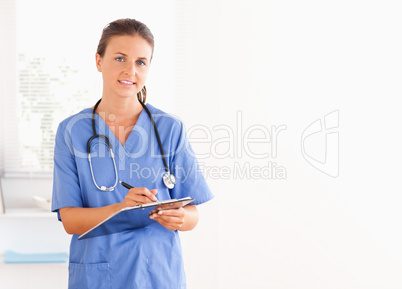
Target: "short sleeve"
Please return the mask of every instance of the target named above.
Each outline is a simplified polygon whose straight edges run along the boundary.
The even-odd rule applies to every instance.
[[[173,173],[176,179],[176,184],[171,191],[171,197],[176,199],[186,197],[190,197],[196,200],[190,204],[198,205],[206,202],[210,200],[214,197],[200,169],[198,161],[196,158],[190,143],[182,126],[178,145],[173,160]]]
[[[83,207],[83,202],[81,196],[76,163],[74,156],[71,149],[71,135],[67,134],[62,122],[59,126],[56,136],[54,154],[53,190],[52,197],[52,211],[58,213],[58,218],[60,219],[59,209],[65,207]]]

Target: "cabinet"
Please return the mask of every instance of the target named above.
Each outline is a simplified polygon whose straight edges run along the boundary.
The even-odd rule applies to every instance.
[[[68,285],[68,264],[65,263],[61,264],[6,264],[0,261],[0,287],[10,289],[52,289],[56,288],[63,289],[67,289]]]
[[[31,196],[41,192],[33,192],[29,182],[25,182],[21,183],[22,189],[3,181],[3,192],[5,196],[6,213],[0,216],[0,288],[11,289],[28,289],[67,288],[68,284],[68,263],[30,264],[4,264],[3,258],[7,250],[11,250],[21,253],[45,253],[68,252],[69,248],[70,236],[65,232],[61,222],[58,221],[55,213],[47,212],[39,208],[33,208],[34,204]],[[50,191],[48,187],[42,191]],[[36,186],[45,188],[39,184]]]
[[[53,213],[42,212],[36,209],[26,209],[10,210],[5,214],[0,216],[0,253],[3,257],[0,258],[0,288],[15,289],[35,289],[39,288],[43,289],[52,288],[67,288],[68,282],[68,263],[33,264],[4,264],[3,258],[7,250],[11,250],[22,253],[45,253],[68,252],[70,236],[66,234],[61,223]]]

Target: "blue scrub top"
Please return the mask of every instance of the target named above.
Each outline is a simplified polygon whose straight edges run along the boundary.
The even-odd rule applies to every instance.
[[[69,288],[125,289],[132,288],[156,288],[161,289],[186,288],[180,241],[178,232],[167,229],[152,219],[149,225],[142,228],[82,240],[78,240],[78,235],[73,235],[70,248],[69,281]],[[148,104],[147,105],[155,120],[166,156],[170,171],[176,176],[177,182],[173,189],[169,190],[163,183],[162,177],[166,172],[151,120],[144,109],[143,110],[123,147],[98,113],[95,118],[97,133],[105,135],[109,138],[115,156],[119,179],[135,187],[144,187],[158,190],[156,197],[160,200],[176,199],[189,196],[196,200],[190,204],[196,205],[209,201],[213,196],[202,174],[181,122],[177,119]],[[59,209],[65,207],[99,207],[121,202],[129,191],[118,183],[113,191],[101,191],[96,188],[92,179],[87,154],[87,141],[93,135],[92,126],[92,109],[88,108],[60,123],[55,140],[54,163],[54,176],[52,206],[52,211],[57,213],[60,221]],[[111,187],[115,182],[115,170],[105,140],[96,137],[91,143],[91,156],[95,179],[99,186]]]

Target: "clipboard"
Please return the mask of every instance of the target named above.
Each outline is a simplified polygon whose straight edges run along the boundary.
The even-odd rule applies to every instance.
[[[127,207],[120,210],[113,214],[90,229],[78,237],[79,240],[117,233],[120,232],[142,228],[151,224],[156,221],[149,218],[150,214],[161,210],[176,209],[183,207],[195,200],[187,196],[186,198],[166,200],[167,201],[159,201],[140,205],[132,207]]]

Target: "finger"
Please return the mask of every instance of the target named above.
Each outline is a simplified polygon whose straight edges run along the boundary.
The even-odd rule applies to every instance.
[[[157,214],[153,214],[155,215],[150,216],[150,218],[160,223],[165,226],[168,225],[175,225],[180,224],[182,223],[182,219],[177,217],[167,216],[161,216]]]
[[[140,205],[141,203],[137,201],[133,200],[129,200],[124,202],[124,207],[134,207]]]
[[[150,216],[151,218],[159,222],[161,221],[162,222],[173,224],[180,224],[184,223],[184,217],[182,216],[178,216],[164,215],[157,213],[159,214],[154,214]]]
[[[185,215],[185,213],[183,209],[181,208],[179,209],[164,210],[160,210],[158,213],[158,215],[178,217],[184,217]]]
[[[135,198],[135,201],[139,202],[137,203],[145,204],[154,202],[155,201],[151,200],[146,196],[141,195],[137,195],[133,198]]]
[[[157,213],[155,213],[150,216],[153,219],[163,220],[167,222],[179,222],[182,218],[178,216],[170,216],[164,215]]]
[[[183,219],[174,217],[161,216],[157,216],[157,217],[153,219],[158,222],[163,226],[171,230],[177,230],[182,227],[182,226],[184,223]]]
[[[166,209],[162,209],[157,207],[157,208],[153,210],[150,212],[149,213],[150,216],[154,214],[165,215],[169,215],[173,216],[184,217],[185,216],[185,212],[182,208],[174,209],[169,209],[171,210]]]
[[[156,196],[155,198],[156,190],[157,189],[152,190],[154,191],[154,194],[146,188],[142,187],[143,188],[134,188],[129,191],[129,193],[131,193],[135,195],[135,199],[141,202],[146,203],[158,201],[157,200]]]

